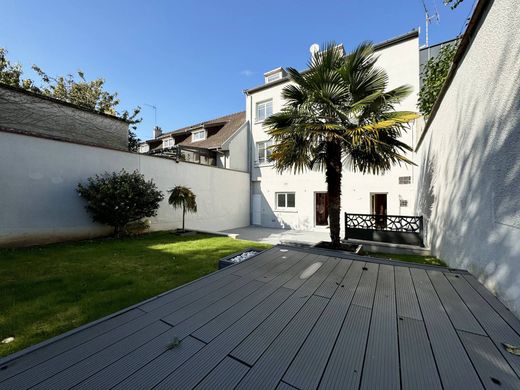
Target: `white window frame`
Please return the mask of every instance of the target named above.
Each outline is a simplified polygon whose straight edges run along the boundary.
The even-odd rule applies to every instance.
[[[271,99],[270,99],[262,101],[256,103],[255,116],[255,121],[256,123],[261,122],[263,122],[265,119],[273,114],[273,100]],[[268,107],[270,104],[270,114],[268,111]]]
[[[206,130],[202,129],[202,130],[193,131],[192,134],[192,142],[197,142],[202,141],[206,139]],[[202,137],[198,138],[195,138],[200,134],[202,134]]]
[[[162,141],[162,148],[164,149],[172,147],[175,145],[175,142],[173,138],[171,137],[169,138],[164,138]]]
[[[271,154],[269,147],[270,148],[273,144],[273,142],[270,138],[269,140],[261,141],[256,143],[256,164],[261,166],[264,165],[268,165],[272,163],[272,159],[270,158]],[[263,145],[263,152],[264,150],[263,156],[260,156],[260,145]],[[262,162],[261,160],[262,157]]]
[[[407,185],[412,183],[412,179],[411,176],[400,176],[398,180],[399,184],[402,185]]]
[[[294,211],[296,208],[296,193],[294,192],[288,191],[290,192],[276,192],[275,195],[275,209],[278,210],[285,210]],[[293,195],[294,197],[294,206],[288,206],[288,195]],[[284,195],[284,202],[285,206],[280,206],[278,201],[280,195]]]
[[[139,153],[145,153],[149,151],[149,146],[147,144],[143,144],[139,146]]]

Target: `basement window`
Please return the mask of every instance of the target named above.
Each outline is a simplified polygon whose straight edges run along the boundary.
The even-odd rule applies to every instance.
[[[281,193],[276,193],[276,208],[284,210],[285,209],[294,209],[295,207],[295,193],[293,192],[279,192]]]
[[[411,176],[402,176],[400,177],[399,178],[399,184],[411,184]]]
[[[401,198],[400,203],[400,207],[408,207],[408,201],[406,200],[402,200]]]

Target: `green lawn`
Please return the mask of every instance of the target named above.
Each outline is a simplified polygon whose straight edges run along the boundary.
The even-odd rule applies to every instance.
[[[446,263],[439,259],[435,257],[431,256],[425,256],[406,254],[397,254],[385,253],[371,252],[367,252],[367,255],[382,258],[391,259],[408,262],[412,262],[422,264],[442,266],[447,267]]]
[[[0,249],[0,340],[15,335],[15,341],[9,344],[0,344],[0,356],[6,355],[104,316],[215,271],[219,258],[249,247],[268,248],[268,245],[222,237],[203,235],[180,237],[164,231],[135,238],[95,240],[19,249]]]

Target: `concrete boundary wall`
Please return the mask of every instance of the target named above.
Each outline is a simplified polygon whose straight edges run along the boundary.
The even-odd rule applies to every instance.
[[[480,1],[466,36],[470,39],[453,74],[451,81],[430,120],[419,148],[421,174],[418,183],[417,213],[424,216],[427,243],[433,254],[447,262],[451,267],[467,269],[476,276],[512,310],[520,316],[520,90],[518,82],[520,78],[519,60],[520,56],[520,3],[516,0]]]
[[[110,228],[93,222],[84,207],[85,203],[76,192],[77,184],[96,174],[124,170],[131,172],[137,170],[156,183],[159,189],[165,193],[165,199],[161,204],[157,217],[151,218],[151,230],[164,230],[180,227],[182,219],[181,211],[172,209],[168,204],[166,191],[175,185],[189,186],[197,196],[198,214],[187,214],[186,227],[210,231],[229,229],[249,225],[250,178],[248,173],[182,162],[132,153],[41,138],[7,132],[0,132],[0,246],[19,246],[91,238],[110,234]]]

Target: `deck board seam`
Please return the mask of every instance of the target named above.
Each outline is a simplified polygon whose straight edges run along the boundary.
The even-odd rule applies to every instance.
[[[454,324],[452,319],[448,313],[442,300],[428,272],[425,272],[426,276],[428,279],[440,303],[442,308],[452,327],[466,355],[478,378],[481,383],[483,389],[487,388],[486,387],[475,364],[471,358],[467,348],[460,336],[457,329]],[[470,309],[466,304],[464,300],[456,290],[454,286],[452,286],[455,291],[462,301],[470,313],[473,315],[473,313]],[[484,328],[482,328],[488,338],[489,336]],[[448,281],[449,283],[449,278],[446,278]],[[478,324],[482,327],[480,323]]]

